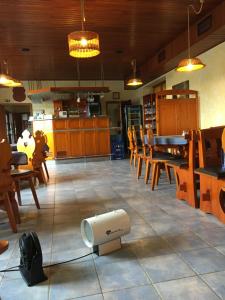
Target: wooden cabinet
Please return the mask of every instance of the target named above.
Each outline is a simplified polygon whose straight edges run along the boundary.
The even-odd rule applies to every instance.
[[[159,135],[181,135],[183,131],[194,130],[199,130],[199,107],[198,92],[191,90],[165,90],[160,92],[156,93],[156,133]]]

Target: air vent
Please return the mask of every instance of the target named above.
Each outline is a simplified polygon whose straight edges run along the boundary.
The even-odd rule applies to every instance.
[[[209,15],[197,24],[197,32],[198,36],[199,36],[208,31],[212,26],[212,15]]]
[[[160,63],[165,60],[166,56],[166,54],[165,49],[164,49],[160,51],[158,55],[158,63]]]

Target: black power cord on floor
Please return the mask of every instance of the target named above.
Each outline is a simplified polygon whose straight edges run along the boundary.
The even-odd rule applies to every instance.
[[[65,261],[61,262],[48,265],[44,265],[43,268],[46,268],[55,266],[67,263],[78,260],[79,259],[81,259],[90,255],[96,252],[92,252],[87,254],[86,254],[82,256],[75,258]],[[19,268],[20,266],[19,264],[18,266],[14,266],[6,269],[0,270],[0,273],[7,272],[19,271],[19,269],[13,269],[15,268]]]

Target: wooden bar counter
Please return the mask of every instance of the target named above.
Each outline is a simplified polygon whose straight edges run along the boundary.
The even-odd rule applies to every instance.
[[[50,148],[51,156],[50,158],[56,159],[63,158],[74,158],[96,156],[105,156],[110,155],[110,136],[109,121],[108,117],[101,116],[103,117],[81,118],[61,118],[49,120],[33,120],[33,131],[42,130],[46,134],[47,138],[47,142]]]

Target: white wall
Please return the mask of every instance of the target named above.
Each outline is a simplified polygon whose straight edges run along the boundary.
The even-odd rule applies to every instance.
[[[113,92],[120,92],[120,97],[117,101],[126,100],[132,100],[133,103],[138,103],[139,99],[137,96],[137,92],[132,90],[124,90],[124,81],[104,81],[104,86],[109,87],[110,91],[109,93],[105,93],[104,99],[102,101],[102,108],[104,114],[105,110],[105,101],[115,101],[112,96]],[[23,84],[27,94],[29,89],[36,89],[50,87],[63,87],[78,86],[78,81],[53,81],[29,82],[25,81]],[[45,110],[45,114],[54,114],[53,107],[53,101],[36,101],[32,103],[33,108],[33,112]],[[18,103],[13,100],[12,93],[12,88],[2,88],[0,91],[0,103]],[[102,87],[102,81],[81,81],[80,84],[82,86],[91,86],[89,87],[98,86]],[[31,103],[30,99],[27,97],[23,103]]]
[[[205,128],[213,126],[225,125],[225,42],[198,56],[207,66],[203,69],[198,71],[187,73],[180,73],[173,70],[163,75],[166,77],[166,88],[171,89],[173,85],[177,84],[184,81],[189,80],[189,88],[195,90],[199,91],[200,105],[200,127]],[[159,78],[148,84],[145,88],[141,88],[143,94],[145,89],[150,86],[150,87],[154,85],[154,82],[159,80]],[[139,95],[141,92],[139,90]]]

